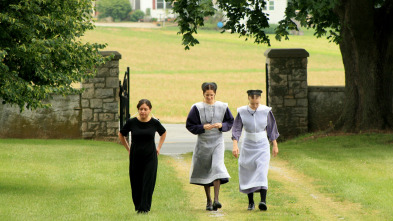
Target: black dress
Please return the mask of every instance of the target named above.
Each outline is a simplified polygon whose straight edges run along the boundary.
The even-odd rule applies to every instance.
[[[158,132],[160,136],[165,133],[166,130],[159,121],[153,118],[147,122],[142,122],[135,118],[129,119],[120,131],[123,136],[127,136],[131,130],[131,139],[130,158],[129,173],[131,186],[132,196],[136,211],[143,211],[145,212],[150,211],[153,193],[156,180],[158,162],[155,141],[155,133]]]

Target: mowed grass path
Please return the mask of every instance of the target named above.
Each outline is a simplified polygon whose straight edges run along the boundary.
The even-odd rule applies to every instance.
[[[230,182],[222,186],[220,197],[224,209],[214,212],[204,211],[205,203],[203,187],[188,184],[191,154],[174,157],[159,155],[159,168],[156,188],[154,192],[152,210],[148,215],[138,215],[133,211],[128,174],[128,164],[127,153],[121,145],[107,142],[72,140],[14,140],[6,139],[0,140],[0,220],[215,220],[335,220],[339,219],[350,220],[392,220],[391,205],[393,205],[393,194],[390,187],[393,182],[393,136],[389,134],[366,134],[348,136],[314,137],[309,135],[279,144],[280,152],[278,158],[272,158],[269,174],[268,211],[247,211],[247,196],[238,192],[238,183],[237,160],[231,156],[231,152],[226,151],[225,162],[231,177]],[[171,144],[164,144],[164,148]]]
[[[247,104],[246,90],[251,89],[261,89],[265,91],[265,66],[266,58],[263,53],[269,48],[265,45],[255,45],[252,40],[246,41],[238,36],[227,33],[222,34],[217,31],[210,31],[200,30],[197,36],[200,43],[186,52],[181,44],[181,36],[177,34],[178,29],[174,27],[162,29],[143,29],[98,27],[94,30],[87,32],[82,40],[91,42],[108,43],[106,50],[119,51],[122,55],[120,62],[120,71],[123,75],[128,65],[131,70],[131,112],[136,113],[136,103],[142,98],[149,98],[153,104],[153,113],[165,123],[184,123],[188,112],[192,104],[203,99],[200,87],[203,82],[210,81],[215,81],[218,85],[217,99],[228,103],[232,113],[236,115],[236,108]],[[309,31],[303,36],[292,36],[290,41],[277,42],[272,35],[272,48],[305,48],[310,54],[308,65],[308,77],[309,85],[344,85],[344,71],[340,52],[338,46],[325,39],[316,39]],[[263,104],[266,96],[262,96]]]

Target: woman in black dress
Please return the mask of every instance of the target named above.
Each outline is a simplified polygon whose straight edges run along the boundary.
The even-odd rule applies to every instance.
[[[166,136],[166,130],[158,120],[149,116],[152,108],[150,101],[146,99],[141,99],[137,105],[139,115],[134,118],[128,119],[126,123],[120,131],[119,134],[119,139],[129,153],[130,164],[129,167],[129,172],[133,202],[135,206],[135,210],[139,213],[146,213],[150,211],[153,193],[155,185],[157,172],[158,158],[159,153]],[[155,133],[158,132],[160,136],[160,140],[157,149],[155,143]],[[131,133],[131,148],[125,138],[130,131]]]

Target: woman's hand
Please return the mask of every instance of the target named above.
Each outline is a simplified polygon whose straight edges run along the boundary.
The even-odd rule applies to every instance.
[[[157,148],[156,150],[157,154],[157,157],[160,153],[160,149]]]
[[[276,157],[279,151],[278,148],[277,142],[278,141],[274,140],[272,141],[273,145],[272,151],[273,157]]]
[[[234,146],[232,153],[235,158],[238,158],[239,156],[239,151],[238,147],[235,148]]]
[[[215,125],[207,124],[206,124],[202,127],[206,130],[210,130],[216,127],[213,126]]]
[[[235,158],[238,158],[239,156],[239,151],[238,144],[237,140],[233,140],[233,149],[232,153]]]
[[[212,125],[215,127],[213,128],[218,128],[216,129],[222,128],[222,123],[216,123]]]

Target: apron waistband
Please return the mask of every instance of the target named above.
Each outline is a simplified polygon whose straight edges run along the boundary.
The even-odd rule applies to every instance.
[[[251,133],[245,132],[245,136],[244,139],[249,140],[256,142],[257,142],[265,138],[267,138],[267,134],[266,131],[261,131],[263,132]]]

